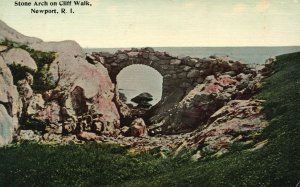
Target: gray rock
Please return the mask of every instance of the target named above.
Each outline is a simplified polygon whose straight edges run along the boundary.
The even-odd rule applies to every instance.
[[[46,106],[44,106],[45,102],[43,99],[41,94],[36,94],[30,99],[29,104],[27,110],[27,114],[29,115],[33,115],[35,114],[43,108]]]
[[[6,118],[0,118],[1,119],[5,120],[3,123],[5,122],[5,126],[9,126],[6,128],[13,129],[17,129],[19,125],[18,123],[18,119],[20,116],[22,112],[22,108],[23,106],[17,90],[17,88],[13,83],[13,77],[8,67],[5,63],[2,57],[0,55],[0,102],[6,107],[6,111],[7,113],[12,119],[11,123],[8,123],[9,120]],[[3,143],[7,143],[11,141],[11,139],[6,139]],[[6,116],[6,114],[2,108],[2,116]],[[0,128],[0,135],[4,132],[1,132],[3,129]]]
[[[8,48],[7,46],[0,45],[0,52],[6,51]]]
[[[119,62],[120,61],[127,60],[128,58],[127,54],[123,53],[119,53],[121,54],[117,54],[117,58]]]
[[[147,47],[143,49],[143,51],[147,51],[151,53],[154,53],[155,52],[153,48],[149,47]]]
[[[184,71],[188,71],[192,68],[189,66],[185,66],[184,69]]]
[[[184,83],[180,84],[180,87],[185,88],[187,88],[191,86],[191,84],[186,82],[182,82]]]
[[[18,89],[20,96],[23,101],[27,101],[32,97],[33,93],[33,91],[29,83],[25,78],[24,80],[22,80],[18,81],[17,86],[18,84]]]
[[[9,144],[12,140],[13,132],[13,120],[12,118],[8,113],[5,107],[1,104],[0,105],[0,147],[4,145],[5,145]]]
[[[187,78],[195,78],[200,76],[201,74],[199,70],[193,69],[189,72],[188,71]]]
[[[139,103],[145,101],[151,101],[153,100],[153,96],[150,94],[146,92],[144,93],[142,93],[135,97],[130,100],[134,102],[136,103]]]
[[[132,52],[128,52],[127,55],[130,57],[137,57],[139,54],[138,50],[137,52],[131,51]]]
[[[31,130],[20,130],[19,137],[18,136],[19,141],[22,140],[20,141],[25,140],[30,141],[34,141],[38,142],[41,138],[40,136],[36,134]]]
[[[175,65],[180,65],[181,64],[181,60],[177,59],[172,59],[171,61],[170,59],[170,64]]]
[[[196,69],[197,68],[199,68],[203,65],[200,63],[199,63],[195,64]]]
[[[176,76],[179,78],[186,78],[187,73],[185,72],[181,72],[183,73],[180,73]]]
[[[33,60],[28,52],[20,48],[12,48],[7,52],[3,54],[4,60],[8,65],[16,64],[17,65],[21,65],[21,66],[29,68],[35,71],[37,70],[37,66],[34,60]]]
[[[203,77],[200,77],[197,79],[197,83],[201,84],[201,83],[205,82],[204,81]]]
[[[136,137],[140,137],[147,136],[147,131],[145,123],[143,119],[142,118],[138,118],[134,120],[131,124],[130,131],[131,131],[131,135]]]
[[[155,61],[159,61],[160,59],[152,53],[150,53],[149,58],[150,60]]]

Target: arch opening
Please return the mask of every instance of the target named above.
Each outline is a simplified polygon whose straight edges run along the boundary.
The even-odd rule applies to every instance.
[[[119,97],[124,103],[129,104],[135,107],[142,107],[149,108],[155,105],[160,101],[162,97],[163,87],[163,77],[158,71],[151,67],[146,65],[137,64],[133,64],[124,68],[118,73],[117,78],[117,90],[119,93]]]

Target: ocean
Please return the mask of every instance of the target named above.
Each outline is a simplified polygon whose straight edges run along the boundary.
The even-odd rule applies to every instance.
[[[291,53],[300,51],[300,46],[287,46],[285,47],[152,47],[158,51],[163,51],[167,52],[173,56],[183,57],[186,56],[202,58],[204,57],[208,57],[212,55],[228,55],[232,58],[243,62],[249,64],[263,64],[267,58],[274,57],[283,54]],[[127,98],[128,103],[135,104],[130,101],[132,98],[140,94],[140,93],[147,92],[153,95],[154,100],[150,102],[153,106],[161,99],[162,89],[162,77],[157,71],[150,67],[143,65],[133,65],[123,69],[120,73],[117,78],[118,88],[120,92],[124,93]],[[113,53],[119,50],[130,49],[128,48],[85,48],[85,52],[89,53],[94,52],[106,52]]]
[[[208,57],[212,55],[229,55],[231,58],[242,61],[245,63],[256,64],[260,64],[264,63],[267,58],[272,57],[283,54],[291,53],[300,51],[300,46],[286,46],[284,47],[153,47],[155,50],[168,52],[170,54],[174,56],[182,57],[186,56],[203,58],[201,57]],[[128,49],[130,48],[85,48],[85,52],[89,53],[94,52],[100,52],[98,51],[114,53],[118,50]]]

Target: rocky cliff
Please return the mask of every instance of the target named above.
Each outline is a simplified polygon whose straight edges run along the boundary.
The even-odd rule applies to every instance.
[[[88,129],[104,129],[104,132],[110,134],[114,133],[115,128],[119,126],[119,115],[116,107],[113,101],[114,93],[114,86],[109,78],[107,70],[100,64],[96,65],[92,65],[85,60],[85,55],[79,45],[75,41],[52,42],[44,42],[40,39],[24,36],[0,21],[0,37],[1,43],[0,50],[0,80],[1,84],[0,91],[1,120],[0,127],[0,144],[6,144],[12,141],[13,135],[17,133],[24,134],[26,129],[33,129],[41,131],[45,137],[49,137],[49,132],[53,136],[59,136],[77,131]],[[88,123],[85,121],[92,121],[92,123]]]
[[[51,42],[44,42],[40,39],[24,36],[0,21],[0,112],[0,145],[9,144],[14,139],[18,141],[31,140],[45,142],[53,141],[59,143],[86,141],[113,142],[141,149],[150,149],[158,147],[177,149],[177,152],[186,147],[194,148],[219,154],[226,152],[228,147],[235,142],[255,142],[255,136],[267,125],[264,121],[264,115],[261,111],[261,104],[265,101],[255,100],[252,97],[261,86],[263,78],[271,73],[273,59],[269,59],[265,65],[255,66],[249,66],[225,56],[213,56],[206,58],[174,57],[165,52],[156,51],[151,48],[134,49],[119,51],[114,54],[99,52],[86,55],[75,41]],[[133,64],[144,64],[157,70],[163,77],[163,95],[161,101],[151,108],[144,109],[134,108],[122,102],[115,88],[117,75],[124,68]]]

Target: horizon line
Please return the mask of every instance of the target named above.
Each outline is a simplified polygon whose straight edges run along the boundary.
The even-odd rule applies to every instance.
[[[110,49],[117,48],[143,48],[147,47],[156,48],[190,48],[194,47],[205,48],[226,48],[243,47],[300,47],[300,45],[277,45],[271,46],[265,45],[267,46],[259,45],[251,45],[247,46],[141,46],[119,47],[92,47],[86,46],[81,48],[93,49],[94,48]]]

